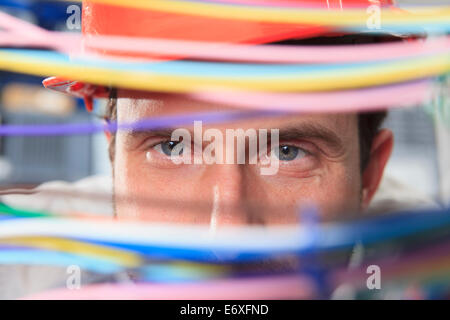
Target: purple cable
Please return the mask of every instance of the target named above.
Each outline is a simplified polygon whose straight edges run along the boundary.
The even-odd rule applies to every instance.
[[[226,112],[193,113],[171,116],[165,116],[146,119],[131,123],[127,123],[119,125],[116,122],[103,124],[95,123],[63,124],[39,125],[6,125],[0,126],[0,136],[49,136],[62,135],[91,134],[106,131],[115,132],[119,130],[134,130],[141,131],[162,128],[168,128],[181,125],[186,125],[196,121],[202,121],[206,123],[215,123],[261,117],[279,116],[287,113],[273,112],[274,111],[265,112],[252,112],[232,111]]]

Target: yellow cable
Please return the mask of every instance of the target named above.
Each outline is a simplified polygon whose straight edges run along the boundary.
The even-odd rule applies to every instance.
[[[97,258],[101,257],[109,261],[128,267],[135,267],[141,264],[141,259],[138,255],[119,249],[114,249],[92,244],[85,243],[78,241],[57,238],[45,237],[14,237],[12,238],[6,238],[0,239],[0,244],[4,244],[24,246],[45,249],[60,251],[80,255],[88,256]]]
[[[57,75],[68,79],[72,79],[88,83],[132,89],[153,91],[186,93],[214,87],[234,88],[259,91],[286,92],[301,92],[335,90],[339,90],[395,83],[443,74],[450,71],[450,58],[448,53],[432,57],[424,57],[402,61],[391,62],[385,65],[378,65],[361,68],[350,68],[346,70],[324,72],[312,74],[308,73],[290,75],[249,77],[244,75],[236,77],[198,76],[169,75],[156,73],[116,70],[91,66],[82,66],[71,64],[67,62],[55,62],[39,58],[24,56],[14,53],[0,52],[0,69],[16,72],[41,76]]]
[[[268,8],[245,6],[232,6],[223,4],[219,4],[173,0],[89,0],[94,2],[141,9],[146,9],[173,13],[186,14],[219,18],[280,23],[289,23],[310,24],[334,26],[366,26],[367,19],[370,15],[366,12],[366,8],[362,9],[329,10],[317,9],[295,8],[282,8],[272,7]],[[431,7],[420,7],[408,8],[408,12],[399,10],[381,9],[381,20],[382,24],[424,23],[448,23],[450,20],[450,6],[433,6]]]

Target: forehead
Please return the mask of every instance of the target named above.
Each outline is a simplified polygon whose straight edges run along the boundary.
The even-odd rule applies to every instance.
[[[161,94],[143,94],[123,97],[119,92],[117,104],[117,117],[119,123],[128,123],[147,118],[162,116],[168,116],[180,114],[195,113],[236,111],[236,109],[220,104],[194,100],[187,97]],[[303,124],[316,124],[333,131],[343,138],[350,138],[354,137],[357,130],[357,115],[354,113],[324,113],[308,114],[295,113],[284,116],[270,117],[263,118],[247,119],[240,121],[212,125],[218,128],[232,128],[236,127],[243,128],[278,128],[300,126]]]

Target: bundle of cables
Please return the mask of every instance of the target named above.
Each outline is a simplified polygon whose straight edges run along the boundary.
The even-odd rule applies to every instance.
[[[437,211],[406,212],[332,223],[319,223],[311,221],[294,226],[282,226],[266,229],[259,227],[231,227],[222,229],[212,236],[208,228],[201,226],[127,222],[87,217],[62,217],[53,214],[20,210],[2,205],[0,229],[0,263],[5,264],[20,264],[62,266],[76,265],[82,269],[105,277],[97,277],[101,283],[85,286],[75,291],[64,289],[38,295],[39,298],[115,298],[226,299],[319,298],[328,297],[341,285],[352,285],[358,297],[379,297],[366,288],[367,268],[375,265],[383,270],[383,285],[387,288],[409,288],[413,285],[419,287],[422,298],[448,297],[450,293],[450,250],[450,214],[449,210]],[[362,245],[367,252],[358,266],[348,269],[346,264],[349,254],[356,245]],[[136,282],[132,285],[120,283],[113,285],[109,281],[122,272],[132,274]],[[402,291],[402,298],[413,298]]]

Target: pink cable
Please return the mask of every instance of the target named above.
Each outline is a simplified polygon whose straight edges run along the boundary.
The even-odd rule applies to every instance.
[[[0,28],[8,29],[13,31],[24,36],[30,37],[35,36],[41,36],[47,33],[48,31],[40,27],[13,16],[0,11]]]
[[[305,0],[300,2],[301,1],[297,1],[281,0],[268,2],[263,0],[210,0],[207,2],[212,2],[224,4],[248,5],[251,6],[274,7],[309,8],[327,8],[326,2],[324,1],[320,3],[316,1],[309,1]],[[335,0],[338,1],[340,0]]]
[[[421,55],[444,53],[450,51],[450,37],[439,39],[424,41],[419,40],[408,42],[360,45],[354,46],[297,46],[275,45],[254,46],[250,45],[198,42],[179,40],[149,39],[108,36],[86,36],[84,40],[87,49],[122,50],[139,54],[157,54],[214,60],[233,61],[246,61],[266,63],[333,63],[375,61],[390,59],[405,58]]]
[[[210,0],[207,2],[212,2],[225,4],[248,5],[252,6],[273,7],[303,8],[317,8],[328,9],[327,2],[324,0],[320,2],[312,0],[295,1],[289,0],[284,0],[272,1],[268,2],[263,0]],[[343,5],[345,2],[345,8],[367,8],[368,5],[354,2],[346,0],[346,1],[343,0]],[[340,0],[329,0],[329,9],[340,9]],[[382,1],[381,6],[386,5]]]
[[[430,80],[423,80],[417,82],[365,89],[319,93],[276,93],[258,92],[218,91],[200,92],[189,95],[195,99],[209,102],[229,105],[237,107],[252,109],[275,110],[315,113],[316,112],[347,112],[359,110],[364,111],[369,111],[391,107],[408,107],[422,104],[432,97],[433,91],[433,82]]]
[[[108,284],[84,286],[79,290],[60,289],[34,295],[24,298],[30,300],[76,300],[80,299],[97,300],[115,300],[119,299],[128,300],[210,300],[233,299],[241,300],[252,299],[258,300],[279,299],[304,299],[313,298],[315,293],[315,288],[312,282],[309,278],[297,276],[273,276],[268,278],[219,280],[181,284],[177,283],[167,284]]]
[[[68,54],[79,54],[82,49],[82,40],[87,50],[110,50],[123,51],[125,47],[127,52],[139,54],[153,54],[186,57],[213,60],[270,63],[337,63],[371,61],[406,58],[422,55],[445,53],[450,52],[450,36],[424,41],[420,40],[405,42],[348,46],[299,46],[267,45],[261,46],[190,41],[123,37],[115,36],[82,36],[78,34],[64,32],[51,32],[1,12],[0,13],[0,27],[11,30],[12,37],[5,37],[5,32],[0,39],[0,46],[29,45],[47,46]]]
[[[30,34],[23,35],[19,35],[12,32],[0,31],[0,46],[17,47],[45,47],[52,48],[60,52],[68,54],[76,55],[80,55],[81,51],[81,39],[80,35],[76,34],[64,34],[60,33],[52,32],[44,36],[28,35]]]

